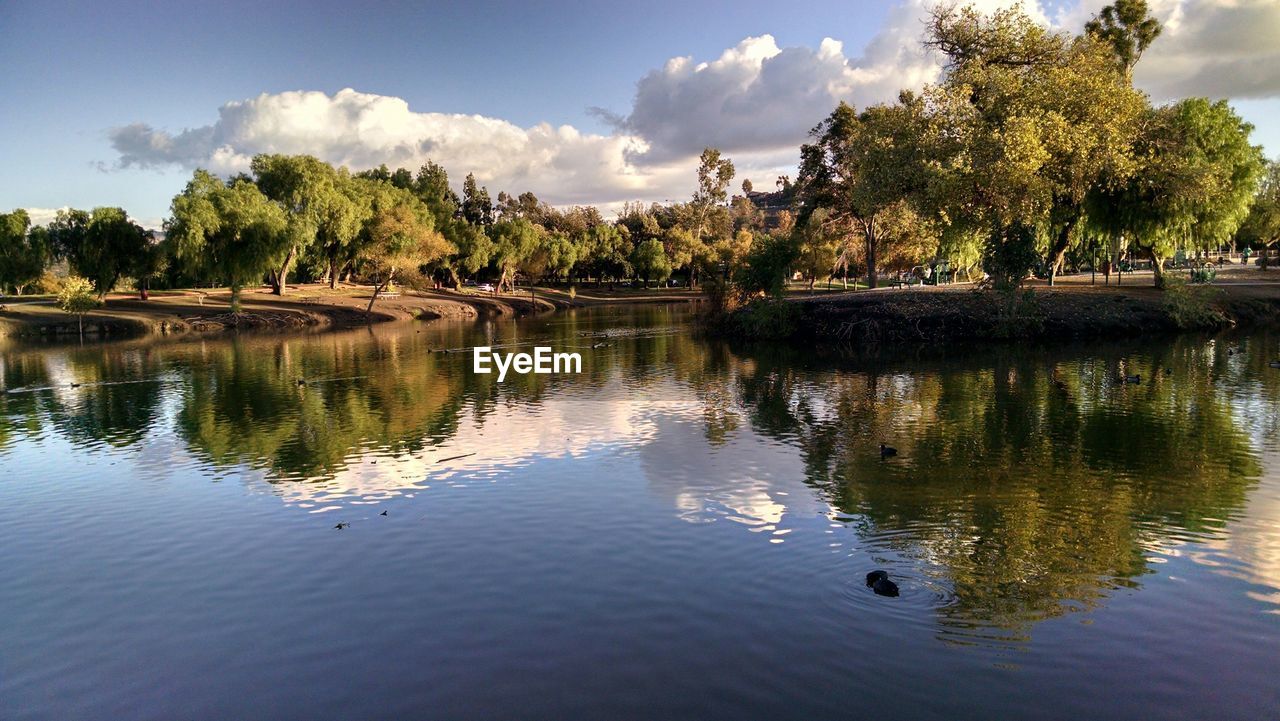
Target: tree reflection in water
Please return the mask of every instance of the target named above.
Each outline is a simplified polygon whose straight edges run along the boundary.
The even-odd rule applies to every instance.
[[[905,559],[937,598],[933,605],[943,637],[959,642],[992,636],[1017,640],[1039,620],[1094,606],[1117,588],[1138,588],[1152,554],[1183,542],[1211,539],[1241,510],[1262,469],[1252,438],[1277,431],[1280,374],[1266,370],[1278,340],[1264,333],[1230,341],[1240,352],[1228,356],[1226,342],[1187,337],[1169,341],[1045,350],[1008,346],[978,352],[815,358],[811,352],[763,346],[736,348],[695,337],[670,308],[558,315],[524,322],[433,325],[423,332],[386,327],[305,337],[254,337],[157,343],[134,342],[53,350],[11,347],[0,353],[0,451],[53,430],[76,444],[128,448],[159,429],[172,430],[196,462],[221,469],[251,469],[295,499],[319,492],[368,457],[410,458],[465,439],[476,466],[494,466],[552,453],[579,454],[588,446],[653,445],[663,424],[635,410],[639,403],[669,402],[690,413],[703,437],[683,438],[668,468],[726,446],[747,431],[774,440],[799,457],[814,498],[854,530],[872,556]],[[478,345],[540,344],[585,351],[606,336],[609,352],[584,352],[581,377],[515,376],[504,383],[471,372],[469,354],[440,352]],[[666,472],[669,496],[687,512],[734,496],[774,521],[784,511],[765,483],[735,475],[698,479]],[[430,461],[374,477],[390,489],[417,487]],[[900,449],[899,457],[882,461],[875,449],[884,441]],[[1141,385],[1117,385],[1121,373],[1142,373]]]

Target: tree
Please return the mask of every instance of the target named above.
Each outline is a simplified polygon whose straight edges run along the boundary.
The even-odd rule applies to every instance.
[[[357,258],[362,271],[373,281],[374,289],[365,313],[370,314],[377,297],[393,280],[397,272],[415,270],[433,263],[457,249],[435,230],[429,211],[419,204],[405,202],[377,212],[369,222],[368,231],[369,242],[360,249]]]
[[[599,282],[608,276],[611,288],[616,279],[630,276],[633,271],[630,262],[632,247],[629,236],[623,229],[611,224],[599,224],[590,228],[587,232],[582,251],[578,255],[579,266],[584,266],[589,274],[594,274]]]
[[[265,196],[255,184],[240,179],[228,186],[206,171],[198,169],[183,191],[171,203],[171,218],[166,224],[167,235],[173,242],[175,256],[180,260],[228,283],[232,292],[231,309],[236,313],[241,312],[241,290],[245,285],[260,282],[266,272],[279,269],[283,258],[295,249],[295,242],[284,210]]]
[[[83,315],[102,304],[99,298],[95,293],[93,286],[87,279],[73,275],[66,279],[58,295],[57,302],[58,307],[65,312],[75,314],[78,320],[79,334],[83,338]]]
[[[672,266],[661,242],[656,239],[649,239],[637,245],[631,255],[630,262],[638,276],[644,281],[645,287],[648,287],[648,282],[652,279],[660,282],[671,276]]]
[[[1260,267],[1265,270],[1267,266],[1267,251],[1280,240],[1280,159],[1268,163],[1249,213],[1240,231],[1240,241],[1261,245],[1264,250],[1260,259]]]
[[[0,296],[11,286],[19,297],[26,286],[38,280],[48,264],[50,251],[47,231],[43,228],[30,228],[29,216],[25,210],[17,209],[7,214],[0,214]]]
[[[804,223],[796,228],[795,233],[796,258],[792,267],[808,280],[808,288],[812,291],[818,277],[830,277],[836,268],[839,251],[839,241],[832,231],[831,212],[826,208],[819,208],[808,215]]]
[[[929,90],[929,100],[948,132],[950,160],[945,162],[951,222],[972,219],[977,227],[993,228],[988,239],[1021,238],[1022,232],[1005,232],[1009,228],[1031,226],[1043,229],[1051,284],[1084,215],[1087,197],[1098,188],[1123,184],[1136,168],[1133,147],[1147,101],[1132,87],[1127,73],[1117,65],[1113,49],[1089,35],[1077,38],[1046,30],[1017,8],[984,15],[971,8],[942,7],[932,13],[929,45],[945,53],[949,64],[943,82]]]
[[[494,223],[493,207],[487,187],[479,186],[473,174],[469,173],[465,179],[461,211],[462,216],[469,224],[487,227]]]
[[[1163,262],[1179,248],[1209,249],[1228,241],[1245,221],[1265,166],[1261,149],[1248,141],[1253,126],[1240,119],[1226,102],[1192,98],[1150,112],[1136,148],[1144,164],[1123,187],[1113,193],[1100,193],[1096,222],[1110,232],[1127,236],[1131,244],[1152,258],[1157,288],[1164,286]]]
[[[493,240],[492,259],[500,274],[497,290],[501,291],[504,287],[514,293],[514,278],[516,273],[531,255],[538,250],[544,231],[538,226],[523,219],[498,221],[491,229]]]
[[[140,226],[130,220],[122,208],[100,207],[88,212],[73,209],[60,211],[49,227],[49,235],[58,255],[67,259],[70,270],[92,282],[100,300],[112,290],[121,277],[134,272],[134,264],[143,253],[151,235]]]
[[[734,165],[729,159],[721,157],[720,150],[713,148],[705,148],[701,155],[699,168],[697,172],[698,186],[687,208],[687,221],[684,225],[688,233],[679,256],[672,254],[675,267],[688,265],[690,273],[690,285],[696,285],[697,265],[710,257],[706,250],[707,243],[730,237],[732,230],[732,222],[726,209],[727,191],[735,173]],[[667,242],[668,252],[671,252],[671,243]]]
[[[1105,7],[1085,25],[1086,32],[1111,47],[1119,64],[1126,73],[1131,72],[1143,53],[1160,34],[1162,29],[1159,21],[1150,15],[1146,0],[1117,0],[1114,4]]]
[[[873,106],[860,114],[843,101],[811,134],[815,141],[802,147],[799,192],[804,204],[801,220],[804,227],[805,216],[823,207],[830,209],[831,217],[823,217],[823,226],[841,222],[862,240],[861,252],[856,254],[865,265],[869,288],[877,287],[879,258],[894,237],[886,230],[896,222],[890,216],[911,211],[911,205],[924,193],[929,181],[930,158],[934,153],[933,129],[924,100],[904,91],[897,104]]]
[[[252,159],[251,167],[258,187],[266,197],[278,203],[286,213],[289,245],[286,252],[272,271],[273,293],[283,295],[287,289],[287,275],[294,262],[320,240],[331,247],[340,247],[351,240],[359,229],[358,210],[350,196],[337,188],[337,173],[329,164],[307,155],[259,154]],[[337,271],[330,262],[331,282],[337,283],[332,275]]]
[[[170,250],[167,242],[156,242],[153,233],[148,233],[147,244],[138,257],[134,267],[137,285],[141,300],[149,300],[150,283],[153,279],[163,276],[168,269],[170,256]]]
[[[361,230],[373,211],[369,184],[347,175],[344,167],[334,178],[334,193],[319,211],[315,243],[316,247],[324,256],[327,262],[326,274],[331,288],[336,288],[342,270],[353,258]],[[396,177],[405,182],[402,175],[393,175],[391,187],[399,187],[394,184]]]

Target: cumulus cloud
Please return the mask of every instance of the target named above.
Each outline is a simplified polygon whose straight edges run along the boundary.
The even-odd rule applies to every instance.
[[[311,91],[264,94],[249,100],[226,103],[214,124],[173,134],[138,123],[109,131],[121,167],[196,166],[227,174],[247,170],[252,156],[258,153],[308,153],[333,163],[359,169],[380,165],[416,167],[430,158],[456,173],[474,172],[481,182],[504,188],[547,188],[560,203],[598,201],[597,191],[628,198],[672,172],[663,168],[639,169],[626,161],[627,150],[644,144],[640,139],[622,134],[604,135],[583,133],[570,126],[539,125],[525,129],[503,120],[481,116],[412,111],[403,99],[345,89],[333,95]]]
[[[1193,96],[1248,99],[1280,97],[1280,3],[1275,0],[1164,0],[1152,3],[1154,13],[1164,22],[1164,30],[1135,70],[1135,81],[1159,100]]]
[[[842,99],[860,107],[894,98],[902,88],[917,89],[940,77],[940,62],[922,46],[922,32],[933,0],[904,0],[893,7],[879,31],[858,55],[849,54],[841,41],[827,37],[816,47],[781,47],[772,35],[750,36],[710,61],[678,56],[639,79],[631,107],[625,113],[592,109],[614,128],[609,134],[585,133],[569,125],[521,127],[495,117],[415,111],[403,99],[346,89],[332,95],[311,91],[286,92],[226,103],[212,124],[175,133],[138,123],[109,131],[119,167],[205,167],[224,174],[246,170],[251,156],[262,152],[307,153],[357,170],[380,165],[415,167],[430,159],[443,164],[457,180],[470,171],[494,190],[532,191],[553,204],[593,203],[610,207],[628,199],[661,200],[688,195],[698,152],[711,145],[733,157],[740,174],[767,188],[773,177],[794,167],[796,150],[809,131]],[[1271,40],[1280,34],[1280,4],[1273,0],[1152,0],[1152,7],[1167,29],[1138,67],[1137,81],[1158,100],[1189,95],[1248,98],[1280,95],[1280,49]],[[1107,0],[1085,0],[1058,8],[1051,17],[1037,0],[976,0],[984,12],[1018,4],[1039,21],[1076,33]]]

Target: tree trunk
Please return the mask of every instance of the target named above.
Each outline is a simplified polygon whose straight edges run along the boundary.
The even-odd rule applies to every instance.
[[[77,314],[79,330],[79,337],[83,340],[83,313],[79,313],[81,314]]]
[[[328,279],[329,285],[331,289],[336,289],[341,269],[338,266],[336,257],[331,257],[329,261]]]
[[[273,286],[273,294],[280,296],[284,295],[287,290],[287,274],[292,263],[296,255],[296,247],[292,247],[289,251],[283,263],[277,272],[275,282]]]
[[[874,222],[868,222],[864,233],[866,244],[866,254],[868,285],[869,290],[878,288],[876,270],[876,236]]]
[[[231,286],[231,309],[232,313],[240,313],[241,309],[241,288],[238,286]]]
[[[1050,250],[1048,261],[1049,269],[1048,278],[1050,287],[1055,285],[1058,268],[1062,264],[1065,252],[1070,243],[1070,235],[1078,220],[1074,218],[1064,224]]]
[[[374,290],[366,310],[366,315],[367,317],[371,315],[373,306],[385,285],[386,283],[379,283],[375,280]]]
[[[1161,289],[1165,288],[1166,284],[1166,278],[1165,271],[1163,267],[1163,259],[1157,256],[1153,247],[1147,251],[1152,261],[1154,281],[1154,287]]]

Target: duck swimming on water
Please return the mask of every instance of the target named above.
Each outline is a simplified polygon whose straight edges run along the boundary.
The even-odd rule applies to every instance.
[[[882,443],[880,446],[880,452],[881,458],[896,456],[898,452],[896,448],[890,447]]]
[[[866,581],[866,585],[871,588],[878,595],[891,597],[895,597],[899,596],[899,590],[897,585],[888,579],[888,575],[886,571],[882,570],[875,570],[867,574]]]

